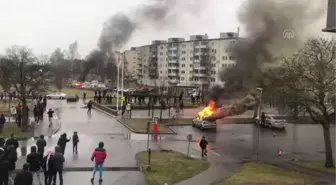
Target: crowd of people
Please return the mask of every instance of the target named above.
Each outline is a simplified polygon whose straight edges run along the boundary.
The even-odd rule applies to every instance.
[[[20,144],[12,133],[10,138],[6,140],[2,138],[0,140],[0,185],[33,185],[34,180],[37,180],[39,185],[43,185],[43,181],[41,175],[43,171],[45,185],[56,185],[58,174],[60,185],[63,185],[63,170],[65,159],[64,155],[67,143],[72,139],[73,149],[73,154],[78,155],[78,146],[79,140],[78,133],[74,132],[72,137],[68,139],[66,133],[62,134],[58,140],[57,144],[54,148],[50,148],[46,153],[45,150],[47,142],[42,134],[35,144],[37,145],[31,146],[30,151],[26,158],[26,162],[22,165],[22,170],[14,174],[14,170],[16,169],[16,164],[18,157],[17,150]],[[93,173],[91,180],[93,182],[97,171],[99,171],[99,182],[102,182],[102,177],[103,165],[107,155],[103,142],[100,142],[97,147],[93,152],[91,160],[95,162]]]

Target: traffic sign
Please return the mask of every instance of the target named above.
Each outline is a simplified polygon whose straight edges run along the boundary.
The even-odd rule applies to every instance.
[[[192,140],[192,134],[188,134],[187,139],[190,143]]]

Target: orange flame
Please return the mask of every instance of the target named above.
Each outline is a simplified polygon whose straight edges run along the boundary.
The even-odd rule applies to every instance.
[[[215,101],[211,100],[210,100],[207,107],[203,108],[199,113],[198,112],[197,119],[201,119],[205,117],[205,116],[209,116],[213,114],[216,110],[216,105]]]

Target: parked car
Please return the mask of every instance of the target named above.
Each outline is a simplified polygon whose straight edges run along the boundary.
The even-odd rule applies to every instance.
[[[288,124],[286,118],[285,120],[285,116],[281,115],[269,114],[265,114],[266,120],[265,118],[265,123],[262,123],[258,117],[254,118],[256,119],[256,123],[266,127],[271,128],[284,129],[286,128]]]
[[[212,129],[216,130],[217,126],[216,128],[216,122],[214,121],[208,121],[204,119],[207,117],[203,117],[205,118],[199,119],[195,118],[192,122],[192,127],[197,128],[198,128],[203,131],[203,130],[210,129],[208,130]]]
[[[78,95],[70,95],[66,96],[67,103],[68,102],[77,102],[79,99]]]
[[[48,94],[46,97],[49,99],[65,99],[66,98],[66,94],[61,92],[53,92],[55,93]]]

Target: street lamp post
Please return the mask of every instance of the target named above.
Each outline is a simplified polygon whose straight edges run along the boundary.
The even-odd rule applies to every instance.
[[[260,96],[258,110],[258,118],[259,120],[257,126],[257,140],[256,153],[257,157],[256,155],[257,158],[256,161],[260,160],[259,159],[259,150],[260,134],[260,133],[261,115],[260,117],[262,102],[263,88],[258,88],[256,89],[260,91]]]

